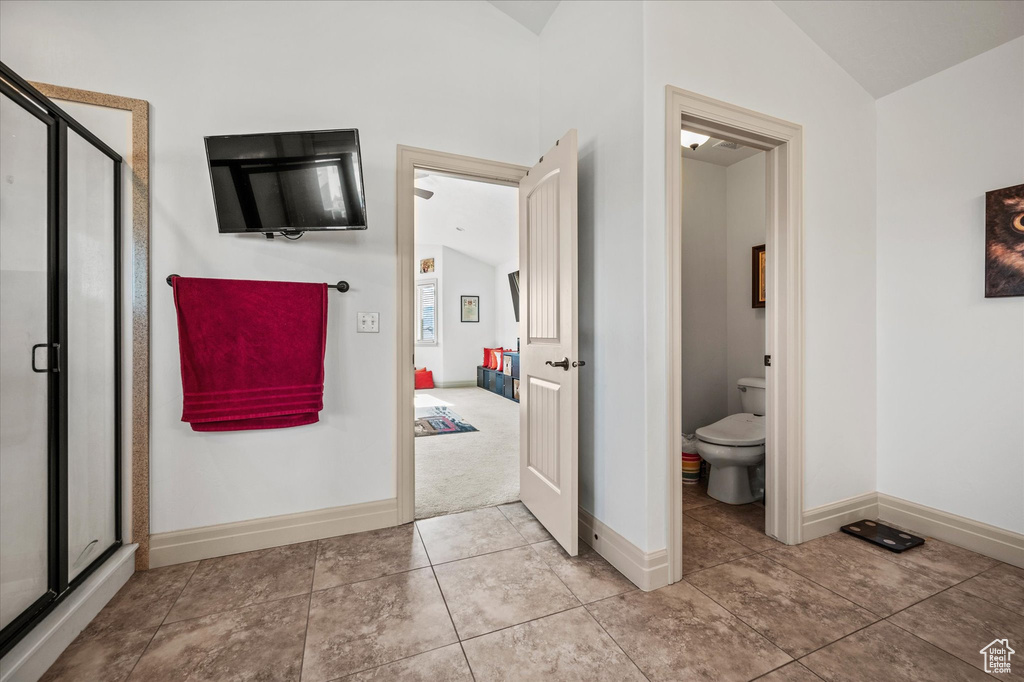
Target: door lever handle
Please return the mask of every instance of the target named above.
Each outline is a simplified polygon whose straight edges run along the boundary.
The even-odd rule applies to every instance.
[[[565,371],[569,370],[569,359],[564,357],[561,361],[554,362],[549,360],[545,364],[549,366],[556,367],[561,367]]]
[[[579,360],[581,361],[573,361],[572,363],[572,367],[576,368],[577,367],[582,367],[586,365],[585,361]]]

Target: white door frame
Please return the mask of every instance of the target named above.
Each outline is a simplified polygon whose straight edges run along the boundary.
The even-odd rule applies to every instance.
[[[766,353],[772,357],[772,367],[766,367],[767,399],[766,434],[766,533],[787,544],[799,544],[802,538],[804,425],[803,278],[802,126],[671,86],[666,86],[666,172],[668,365],[669,369],[667,478],[669,509],[667,528],[670,582],[682,579],[681,397],[682,385],[681,264],[682,210],[682,157],[680,153],[680,128],[735,141],[766,152],[766,250],[770,258],[767,276],[766,329]]]
[[[529,168],[524,166],[399,145],[397,149],[396,208],[397,301],[396,312],[396,378],[395,465],[398,524],[413,522],[415,513],[414,375],[415,273],[414,263],[415,225],[414,181],[416,169],[435,171],[493,183],[518,187],[521,178],[525,176]]]

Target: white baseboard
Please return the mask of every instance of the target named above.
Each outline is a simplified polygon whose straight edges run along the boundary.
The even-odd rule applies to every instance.
[[[663,549],[655,552],[644,552],[613,530],[580,507],[579,512],[579,537],[641,590],[650,591],[667,585],[669,580],[667,551]]]
[[[175,564],[342,535],[398,525],[397,499],[384,500],[245,521],[156,534],[150,537],[150,567],[154,568]]]
[[[466,381],[439,382],[435,384],[436,388],[440,389],[459,388],[476,387],[477,383],[475,379],[474,380]]]
[[[889,522],[929,536],[985,555],[1024,569],[1024,535],[878,492],[878,519]]]
[[[877,493],[871,492],[804,511],[803,515],[801,541],[806,542],[829,534],[838,531],[841,526],[862,519],[874,519],[878,517]]]
[[[42,676],[58,657],[129,579],[134,572],[134,557],[137,545],[133,544],[121,547],[102,565],[95,570],[75,591],[70,594],[41,622],[9,651],[0,661],[0,682],[34,682]]]
[[[862,519],[878,519],[945,542],[1024,568],[1024,535],[882,493],[872,492],[805,511],[803,515],[802,541],[805,542],[838,531],[841,526]]]

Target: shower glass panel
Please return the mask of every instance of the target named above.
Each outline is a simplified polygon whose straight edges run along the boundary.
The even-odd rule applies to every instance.
[[[0,61],[0,658],[12,650],[24,636],[46,620],[65,597],[86,583],[93,572],[121,547],[120,506],[120,434],[121,158],[115,151]]]
[[[4,94],[0,94],[0,386],[0,502],[0,629],[5,627],[49,592],[48,510],[49,420],[49,373],[33,372],[32,361],[45,368],[50,355],[48,327],[48,124]]]
[[[115,503],[115,380],[117,359],[115,355],[115,267],[114,190],[115,162],[73,130],[67,130],[67,366],[65,379],[68,385],[68,581],[72,580],[115,541]]]

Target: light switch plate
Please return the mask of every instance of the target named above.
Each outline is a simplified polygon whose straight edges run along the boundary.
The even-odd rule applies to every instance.
[[[357,333],[379,333],[379,313],[375,312],[361,312],[357,314]]]

